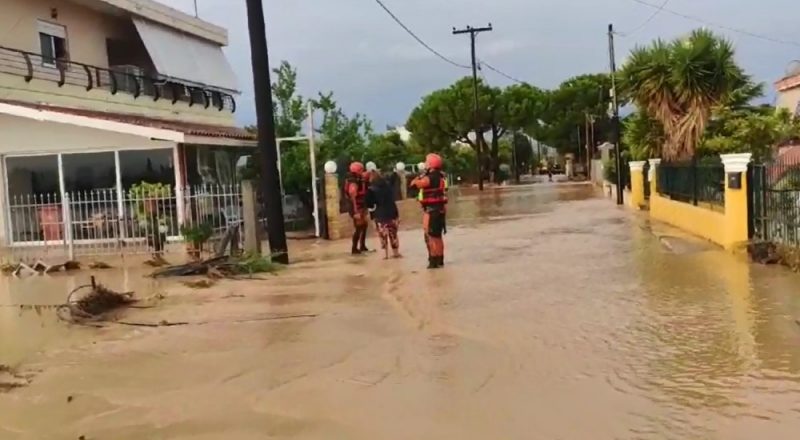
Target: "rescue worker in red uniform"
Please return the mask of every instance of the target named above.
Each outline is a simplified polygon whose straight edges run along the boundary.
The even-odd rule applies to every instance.
[[[353,220],[354,232],[352,239],[352,254],[357,255],[367,251],[366,242],[367,231],[369,222],[367,208],[365,201],[368,187],[368,180],[365,176],[365,172],[364,165],[359,162],[354,162],[350,164],[348,177],[346,177],[344,189],[345,196],[348,201],[350,215]]]
[[[423,208],[423,229],[429,254],[429,269],[444,267],[444,242],[443,237],[446,230],[445,220],[447,199],[446,194],[446,177],[442,171],[443,162],[441,156],[431,153],[426,158],[426,170],[425,174],[414,179],[411,184],[421,191],[422,195],[419,200]]]

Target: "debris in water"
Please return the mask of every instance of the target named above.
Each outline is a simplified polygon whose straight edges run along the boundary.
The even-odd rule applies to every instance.
[[[782,257],[775,243],[766,242],[755,242],[748,244],[747,249],[752,261],[762,264],[768,265],[781,263]]]
[[[211,278],[230,278],[245,275],[251,275],[257,273],[272,273],[277,271],[281,266],[272,262],[269,257],[253,255],[252,256],[236,257],[215,257],[207,260],[168,267],[156,271],[150,275],[154,278],[176,276],[188,276],[205,275]]]
[[[182,283],[186,286],[195,289],[206,289],[212,287],[216,284],[216,281],[212,279],[199,279],[201,280],[190,281],[186,281]]]
[[[30,379],[20,374],[13,368],[6,365],[0,364],[0,393],[9,392],[18,388],[24,387],[30,384]]]
[[[96,261],[89,264],[89,268],[92,269],[98,269],[102,270],[107,269],[111,269],[112,267],[108,264],[103,262],[97,261]]]
[[[67,397],[67,403],[71,403],[74,399],[75,398],[71,395],[70,395],[68,396]]]
[[[70,321],[91,320],[96,320],[101,319],[103,315],[109,312],[132,304],[138,301],[133,298],[133,292],[119,293],[107,288],[100,284],[96,283],[94,277],[91,277],[91,284],[78,287],[70,293],[65,307],[70,311]],[[76,301],[72,300],[73,295],[82,290],[90,289],[90,292]]]
[[[145,265],[157,268],[158,267],[168,266],[169,262],[164,259],[161,255],[155,255],[153,258],[144,262]]]

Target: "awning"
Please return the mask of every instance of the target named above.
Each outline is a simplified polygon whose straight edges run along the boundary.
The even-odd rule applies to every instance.
[[[187,80],[199,86],[205,86],[233,92],[238,91],[237,79],[220,46],[216,44],[141,18],[134,17],[133,21],[142,40],[159,74],[178,79]]]

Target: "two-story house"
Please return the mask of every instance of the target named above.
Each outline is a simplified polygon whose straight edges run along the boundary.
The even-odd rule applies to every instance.
[[[172,230],[188,213],[182,191],[189,186],[234,184],[255,137],[235,124],[237,80],[222,50],[228,43],[227,30],[150,0],[2,0],[0,19],[0,183],[0,241],[4,246],[59,241],[85,233],[78,225],[83,221],[84,229],[113,227],[115,231],[102,233],[116,240],[133,233],[125,223],[133,208],[126,205],[131,188],[145,183],[166,185],[174,190]]]

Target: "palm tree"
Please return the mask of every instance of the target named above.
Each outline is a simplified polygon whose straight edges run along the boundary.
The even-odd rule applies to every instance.
[[[693,31],[688,37],[666,43],[660,39],[647,47],[639,47],[633,50],[630,57],[621,70],[620,81],[623,94],[649,116],[659,122],[664,129],[665,143],[661,151],[664,160],[684,160],[693,157],[714,108],[740,98],[742,91],[753,87],[752,81],[735,62],[733,46],[726,40],[705,29]]]

